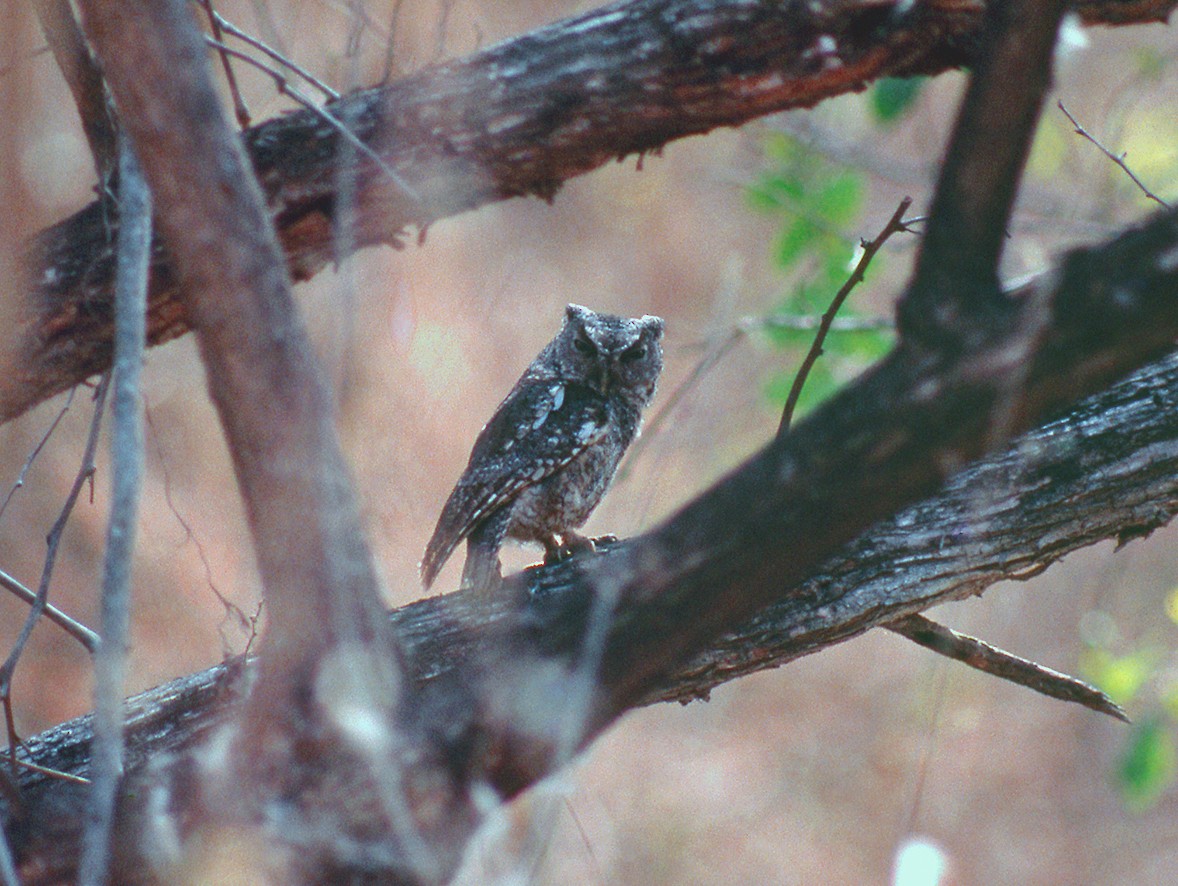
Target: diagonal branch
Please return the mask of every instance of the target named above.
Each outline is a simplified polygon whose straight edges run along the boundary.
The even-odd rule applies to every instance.
[[[969,598],[998,582],[1037,574],[1069,552],[1106,539],[1146,534],[1178,513],[1178,355],[1172,355],[1078,405],[1076,409],[1017,440],[1010,448],[960,472],[939,494],[876,526],[837,553],[778,602],[704,649],[654,688],[641,702],[699,700],[723,682],[782,664],[859,635],[866,629],[946,601]],[[554,657],[574,656],[579,643],[574,614],[567,622],[553,619],[554,601],[578,594],[575,562],[529,570],[530,599],[519,606],[504,597],[488,603],[460,593],[424,599],[395,610],[391,617],[406,648],[414,681],[424,685],[453,683],[486,652],[488,632],[519,630],[527,624]],[[241,678],[241,666],[230,663],[162,685],[129,701],[128,772],[140,771],[148,760],[193,744],[223,715],[230,688]],[[33,760],[74,772],[85,766],[91,719],[88,715],[25,741]],[[22,785],[31,809],[80,810],[83,797],[72,787],[32,771],[22,773]],[[30,851],[37,834],[23,832],[22,855]],[[58,840],[72,828],[59,818]],[[600,556],[613,560],[621,551],[616,546]]]
[[[338,257],[334,235],[337,181],[355,181],[357,202],[352,230],[355,248],[400,241],[407,229],[511,197],[534,195],[551,199],[563,182],[630,153],[655,150],[668,142],[856,90],[877,77],[939,73],[972,60],[984,6],[979,0],[913,3],[848,0],[818,4],[751,4],[734,0],[633,0],[608,6],[329,104],[336,119],[350,121],[358,137],[422,196],[420,204],[399,193],[366,158],[341,150],[338,135],[310,112],[297,112],[260,124],[243,137],[260,178],[294,279],[307,279]],[[106,241],[102,207],[94,204],[36,237],[28,259],[33,290],[24,324],[22,370],[0,392],[0,421],[8,419],[110,365],[113,253]],[[149,305],[149,341],[156,345],[189,331],[189,321],[178,296],[176,275],[162,249],[156,248]],[[1089,24],[1164,21],[1178,0],[1094,0],[1073,6]],[[341,172],[338,161],[349,157],[355,165]]]
[[[1066,5],[1065,0],[993,0],[988,6],[982,43],[945,157],[910,286],[898,310],[900,335],[929,344],[962,343],[984,333],[995,322],[1009,322],[1013,309],[1000,292],[999,267],[1009,218],[1050,79],[1055,39]]]
[[[184,793],[186,826],[202,836],[226,825],[259,825],[269,800],[293,791],[294,765],[310,741],[329,742],[344,758],[373,746],[370,763],[384,764],[397,745],[390,732],[402,667],[385,619],[374,564],[365,541],[358,508],[335,433],[332,398],[296,310],[279,245],[241,143],[226,120],[212,82],[204,44],[186,5],[173,3],[114,4],[83,0],[84,26],[99,55],[156,206],[156,221],[183,280],[183,306],[195,329],[210,392],[227,439],[253,539],[269,618],[260,649],[256,678],[222,739],[228,750],[204,775],[201,794]],[[356,730],[346,718],[359,707],[373,720],[368,730]],[[381,795],[394,822],[402,799],[395,788]],[[403,856],[413,859],[408,835]]]
[[[92,57],[68,0],[34,0],[33,5],[42,29],[57,64],[72,94],[97,173],[100,193],[104,191],[115,170],[117,157],[116,142],[117,127],[112,109],[108,101],[101,71]]]
[[[1123,709],[1106,694],[1095,687],[1079,679],[1012,654],[971,636],[965,635],[918,614],[913,614],[887,624],[886,628],[940,654],[962,662],[981,671],[1025,686],[1048,696],[1077,703],[1125,722],[1130,722]]]

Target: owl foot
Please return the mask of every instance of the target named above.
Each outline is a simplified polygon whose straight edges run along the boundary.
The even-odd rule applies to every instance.
[[[545,552],[544,565],[551,565],[584,553],[595,553],[600,546],[617,542],[616,536],[606,535],[594,539],[571,531],[561,534],[562,542],[558,544],[556,535],[544,540]]]

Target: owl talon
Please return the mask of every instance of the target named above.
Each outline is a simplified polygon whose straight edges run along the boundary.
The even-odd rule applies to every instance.
[[[551,536],[543,541],[545,548],[544,565],[548,566],[566,560],[583,553],[591,553],[596,550],[594,540],[571,531],[563,533],[563,543],[558,543],[555,536]]]

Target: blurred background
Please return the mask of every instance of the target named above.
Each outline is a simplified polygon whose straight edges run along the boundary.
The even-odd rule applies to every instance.
[[[507,808],[459,877],[473,884],[519,876],[538,884],[892,883],[895,871],[943,869],[946,884],[1178,883],[1178,790],[1173,786],[1178,710],[1178,531],[1168,527],[1115,553],[1111,543],[1077,553],[1032,582],[996,586],[982,598],[934,613],[951,626],[1048,665],[1097,681],[1130,709],[1133,728],[976,673],[880,631],[785,667],[719,688],[708,703],[648,708],[626,716],[565,773]],[[775,431],[783,397],[811,335],[791,328],[821,313],[849,271],[858,239],[874,237],[906,194],[923,214],[964,77],[954,73],[929,81],[885,82],[864,93],[669,145],[660,157],[630,158],[567,184],[552,204],[516,199],[432,225],[425,245],[365,251],[296,291],[339,402],[339,425],[391,606],[421,596],[416,567],[446,495],[464,465],[475,435],[526,365],[559,327],[567,301],[625,314],[666,317],[666,372],[643,439],[587,530],[629,535],[651,526],[762,445]],[[191,336],[148,352],[146,375],[148,477],[140,526],[129,693],[203,667],[245,648],[259,599],[258,579],[231,469]],[[1061,46],[1056,90],[1044,114],[1007,252],[1009,278],[1040,271],[1067,245],[1100,241],[1156,207],[1054,107],[1058,99],[1161,198],[1178,200],[1178,42],[1167,26],[1085,31],[1069,24]],[[381,80],[391,46],[394,75],[473,50],[595,5],[558,2],[240,2],[217,5],[225,16],[342,91]],[[72,102],[26,3],[5,0],[0,59],[0,304],[16,304],[14,264],[27,237],[90,202],[94,175]],[[37,587],[47,536],[77,472],[92,413],[91,390],[81,387],[0,428],[0,570]],[[901,234],[887,244],[843,314],[856,329],[834,335],[802,405],[808,408],[887,349],[892,304],[910,266],[916,238]],[[91,708],[89,657],[54,625],[40,624],[13,683],[18,730],[29,735]],[[92,492],[83,493],[66,531],[49,598],[94,627],[109,490],[105,434]],[[266,75],[234,63],[255,123],[292,107]],[[0,600],[0,645],[7,650],[27,610],[8,596]],[[505,554],[508,569],[536,561],[539,551],[516,547]],[[453,588],[462,564],[457,555],[436,587]],[[29,458],[59,414],[61,422],[30,465]]]

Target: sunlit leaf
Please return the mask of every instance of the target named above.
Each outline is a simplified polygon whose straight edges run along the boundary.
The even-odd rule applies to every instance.
[[[1162,794],[1175,781],[1176,755],[1171,728],[1163,718],[1154,715],[1137,723],[1132,728],[1128,744],[1118,763],[1116,774],[1117,783],[1124,801],[1130,809],[1141,811],[1154,805]]]
[[[827,220],[837,227],[851,222],[859,211],[862,187],[859,174],[849,172],[838,175],[827,182],[817,191],[816,205]]]
[[[1118,704],[1124,706],[1133,701],[1146,681],[1152,676],[1156,668],[1156,652],[1148,649],[1138,650],[1124,656],[1115,656],[1104,649],[1094,648],[1085,651],[1081,661],[1081,668],[1091,681]]]
[[[783,269],[789,268],[811,245],[819,234],[818,230],[810,220],[799,216],[786,226],[777,239],[775,254],[777,264]]]

